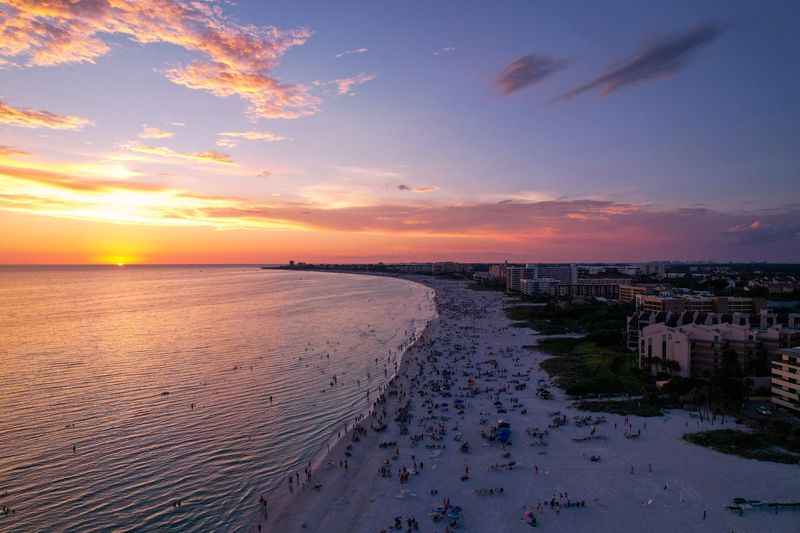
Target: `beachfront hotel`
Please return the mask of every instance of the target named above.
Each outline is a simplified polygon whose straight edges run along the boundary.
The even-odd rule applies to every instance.
[[[672,312],[695,311],[709,313],[745,313],[753,315],[759,314],[762,309],[766,307],[766,300],[762,298],[711,296],[696,294],[679,294],[666,293],[662,294],[635,294],[636,307],[638,311]]]
[[[726,350],[735,353],[740,367],[747,376],[767,375],[771,362],[780,360],[783,348],[800,344],[800,330],[778,324],[766,328],[730,323],[721,323],[710,325],[690,323],[676,326],[661,322],[644,327],[641,331],[638,354],[639,367],[654,374],[661,372],[684,377],[710,377],[720,365]]]
[[[521,293],[527,296],[549,296],[561,298],[602,298],[612,300],[619,299],[619,286],[630,284],[630,277],[612,277],[595,274],[589,274],[582,277],[578,275],[578,268],[576,264],[527,264],[523,266],[503,264],[491,266],[488,276],[493,279],[504,282],[507,291]]]
[[[523,280],[537,279],[538,275],[538,271],[536,266],[530,265],[524,266],[508,266],[506,269],[506,289],[510,292],[521,292]]]
[[[563,283],[576,283],[578,280],[578,268],[576,264],[572,263],[573,264],[539,264],[537,267],[537,277],[553,278]]]
[[[771,401],[775,404],[795,411],[800,412],[800,347],[795,347],[781,350],[780,357],[772,362],[771,375]]]
[[[632,304],[636,302],[636,295],[644,295],[648,291],[648,287],[643,285],[638,285],[624,284],[619,286],[619,301],[622,303],[627,303]]]

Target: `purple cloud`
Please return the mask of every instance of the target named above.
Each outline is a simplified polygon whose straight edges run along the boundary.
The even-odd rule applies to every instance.
[[[720,25],[707,23],[692,29],[685,33],[663,37],[645,46],[632,57],[622,62],[597,78],[566,93],[559,98],[560,100],[571,99],[585,92],[597,89],[605,96],[626,86],[673,75],[686,66],[693,53],[698,49],[716,40],[725,31]]]
[[[530,85],[540,82],[549,76],[562,69],[567,65],[567,61],[545,56],[531,54],[520,58],[505,67],[498,77],[496,83],[502,92],[507,95]]]

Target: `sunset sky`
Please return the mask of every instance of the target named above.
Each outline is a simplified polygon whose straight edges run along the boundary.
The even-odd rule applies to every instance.
[[[367,2],[224,0],[0,0],[0,263],[269,263],[289,261],[459,260],[576,261],[679,259],[800,261],[800,64],[797,60],[797,2],[788,1],[476,1]]]

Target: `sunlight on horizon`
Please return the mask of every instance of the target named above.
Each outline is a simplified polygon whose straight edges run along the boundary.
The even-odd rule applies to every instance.
[[[800,76],[776,56],[796,34],[789,5],[713,1],[665,8],[657,15],[646,3],[616,6],[626,17],[597,19],[596,9],[557,4],[542,7],[523,0],[462,5],[457,18],[445,4],[415,3],[413,8],[366,3],[344,12],[327,4],[289,3],[276,10],[261,2],[157,0],[80,1],[0,0],[0,226],[13,229],[0,246],[0,263],[84,262],[107,254],[99,244],[111,233],[136,233],[152,262],[327,261],[497,261],[800,260],[800,183],[790,171],[800,164],[796,127]],[[192,239],[175,258],[174,243],[189,233]],[[732,20],[754,21],[750,32],[723,22]],[[438,23],[435,31],[418,21],[421,15]]]

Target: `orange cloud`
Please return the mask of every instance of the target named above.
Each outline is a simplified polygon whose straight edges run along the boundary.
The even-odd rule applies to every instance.
[[[428,203],[352,205],[305,201],[259,200],[198,194],[157,184],[103,179],[89,179],[18,163],[0,165],[0,210],[43,217],[133,225],[189,227],[200,228],[305,231],[311,240],[323,235],[338,234],[341,243],[366,236],[391,236],[386,245],[367,252],[376,258],[389,251],[394,241],[437,256],[458,257],[458,249],[474,258],[554,261],[627,260],[664,257],[664,249],[679,257],[706,257],[710,254],[735,257],[785,257],[785,249],[800,250],[800,211],[797,205],[757,212],[724,212],[707,209],[662,209],[600,200],[480,202],[466,204]],[[448,245],[432,247],[431,242]],[[790,260],[800,259],[796,254]]]
[[[216,143],[215,143],[218,147],[225,148],[235,148],[238,144],[238,143],[231,139],[227,138],[219,138],[221,139],[217,139]]]
[[[28,154],[30,153],[10,146],[4,145],[0,145],[0,157],[14,157],[30,155]]]
[[[243,200],[195,194],[154,184],[84,179],[56,172],[31,168],[0,166],[0,209],[10,211],[51,217],[130,224],[142,224],[158,226],[208,226],[220,228],[279,228],[288,229],[301,227],[289,221],[274,221],[265,216],[254,219],[227,217],[217,217],[208,214],[214,210],[236,208],[242,205]]]
[[[161,139],[170,138],[174,136],[174,132],[164,131],[155,127],[144,126],[142,132],[138,136],[139,138],[146,139]]]
[[[278,142],[288,140],[288,138],[268,131],[246,131],[242,132],[222,132],[217,135],[223,137],[238,138],[253,141]]]
[[[206,163],[235,164],[231,157],[227,154],[211,150],[209,151],[185,153],[176,151],[166,147],[154,146],[146,145],[138,143],[130,143],[122,147],[129,151],[142,154],[153,155],[160,157],[182,159],[196,161]]]
[[[167,77],[175,83],[194,89],[204,90],[218,96],[238,95],[250,104],[249,112],[252,116],[268,118],[296,118],[316,113],[319,100],[309,94],[304,86],[280,83],[269,75],[288,48],[304,44],[312,33],[304,28],[284,30],[269,26],[240,25],[227,18],[219,5],[175,0],[97,0],[78,2],[67,0],[0,0],[0,46],[0,56],[24,60],[26,65],[45,66],[79,62],[93,62],[111,50],[103,39],[108,35],[117,34],[124,35],[139,43],[168,43],[205,56],[206,61],[167,71]]]
[[[23,108],[14,108],[0,100],[0,123],[29,128],[46,128],[60,130],[78,130],[88,125],[93,124],[88,119],[80,117],[68,115],[61,115],[46,111]]]
[[[294,119],[318,113],[320,99],[309,93],[308,88],[302,85],[282,84],[270,76],[257,72],[241,72],[219,63],[206,63],[196,62],[187,66],[166,71],[167,78],[174,83],[197,90],[202,90],[221,97],[237,95],[249,103],[248,113],[254,118]]]

